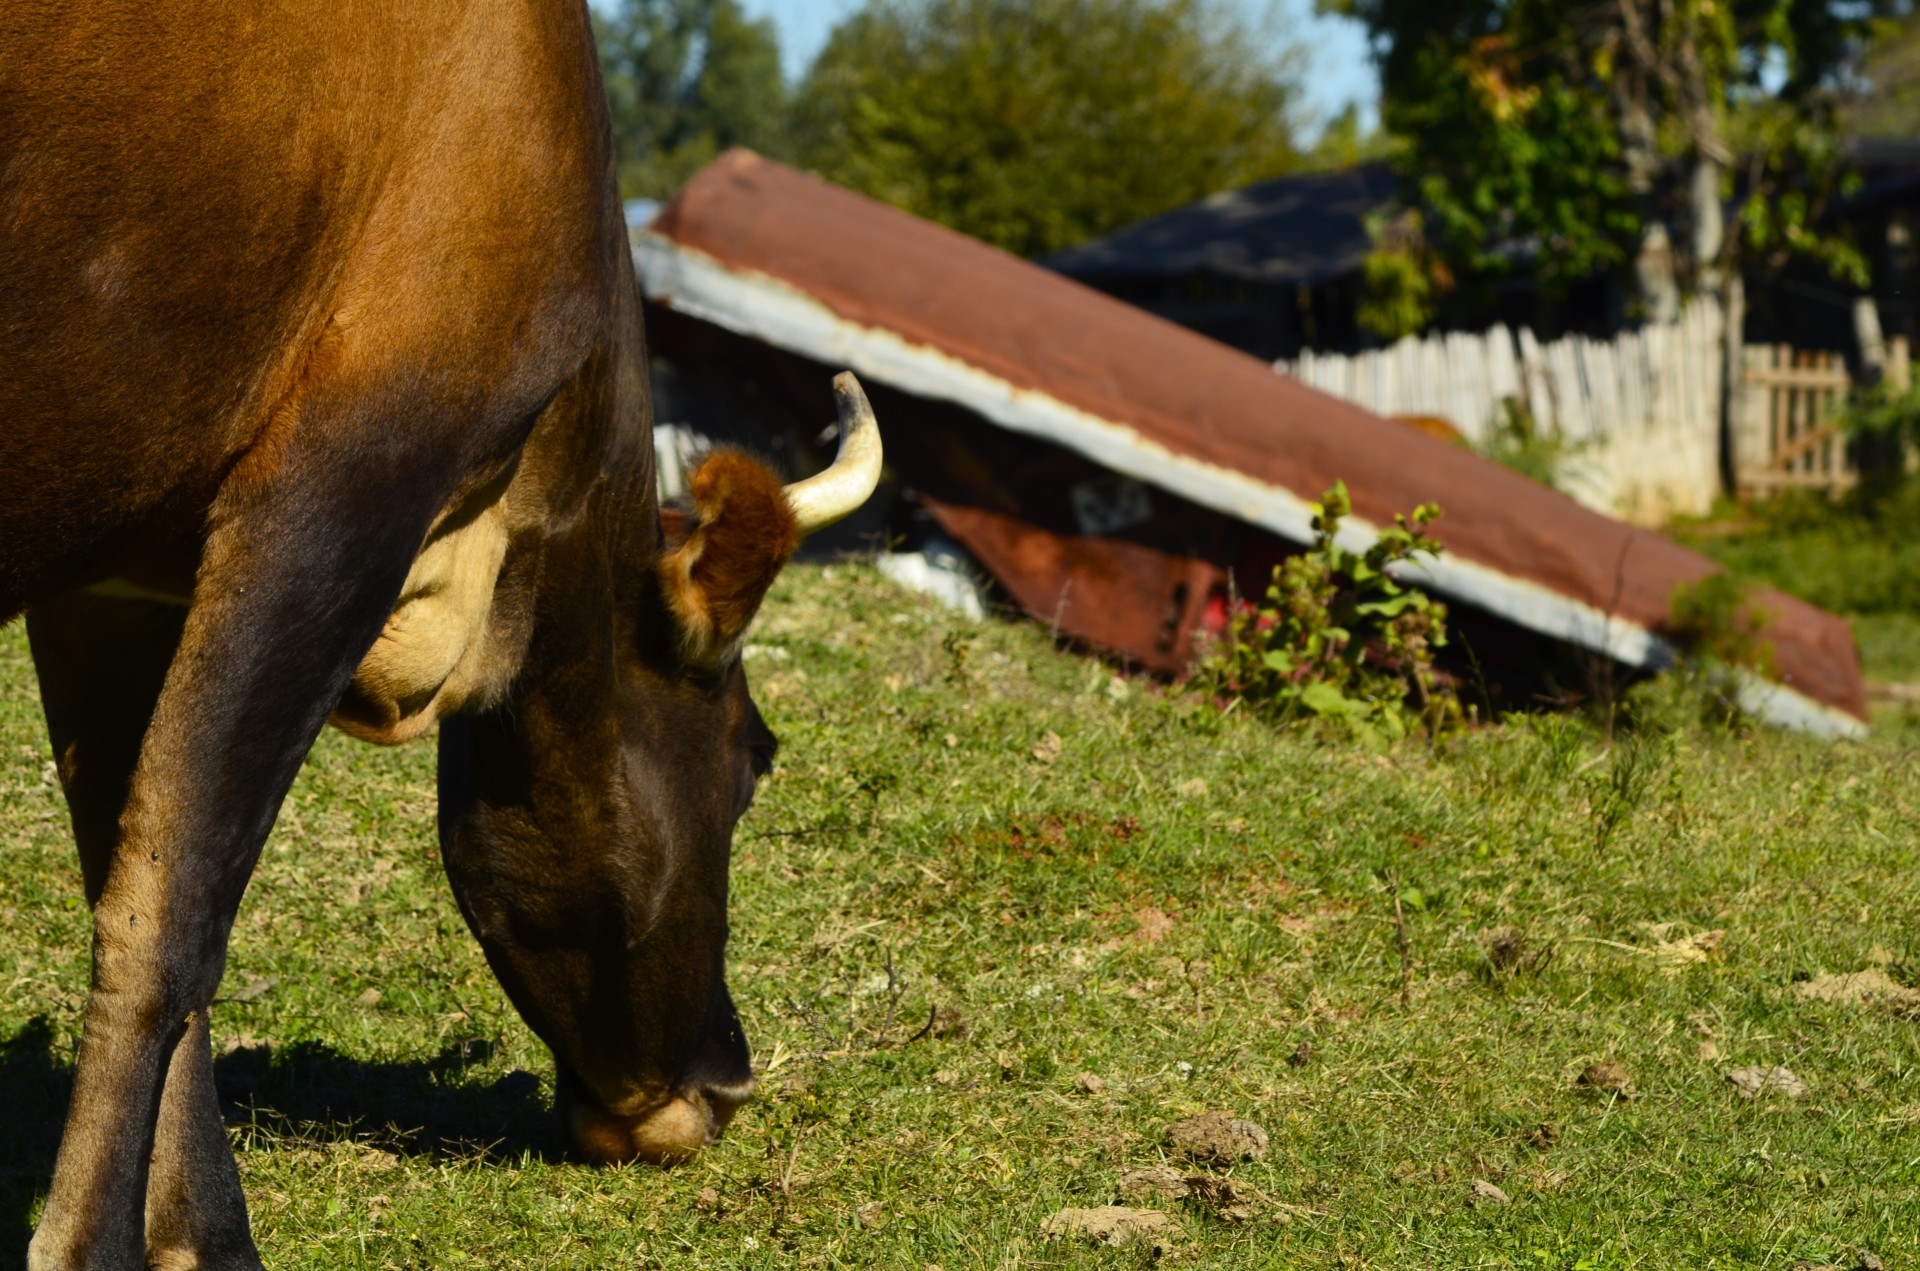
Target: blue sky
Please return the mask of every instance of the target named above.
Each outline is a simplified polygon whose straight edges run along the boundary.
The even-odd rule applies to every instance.
[[[1272,32],[1277,43],[1298,45],[1307,55],[1303,60],[1308,108],[1319,119],[1325,119],[1351,102],[1360,102],[1369,123],[1374,119],[1377,87],[1367,59],[1365,41],[1357,25],[1349,20],[1315,17],[1311,0],[1227,0],[1245,13],[1256,29]],[[860,0],[741,0],[748,13],[771,16],[779,27],[788,74],[797,75],[810,61],[838,20],[857,7]]]

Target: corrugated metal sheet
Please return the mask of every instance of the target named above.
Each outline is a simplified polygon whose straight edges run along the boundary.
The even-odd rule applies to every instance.
[[[1107,469],[1298,543],[1310,538],[1310,502],[1337,478],[1348,481],[1357,514],[1347,534],[1361,547],[1397,512],[1431,500],[1447,509],[1437,533],[1448,551],[1421,570],[1421,585],[1529,630],[1634,666],[1660,666],[1673,652],[1662,636],[1674,588],[1714,573],[1714,564],[1654,535],[1608,518],[1477,456],[1306,388],[1260,362],[975,241],[739,150],[700,173],[637,240],[636,258],[649,300],[687,317],[928,400],[952,403],[1001,428],[1074,451]],[[1788,596],[1767,592],[1776,662],[1786,684],[1750,684],[1751,706],[1776,721],[1833,735],[1860,731],[1866,709],[1856,653],[1846,623]],[[996,532],[948,512],[941,520],[982,557],[1017,598],[1039,548],[992,547]],[[1161,665],[1172,655],[1133,632],[1103,637],[1060,620],[1059,628]],[[1072,574],[1108,548],[1054,548],[1047,568]],[[1153,609],[1165,598],[1135,590],[1140,605]],[[1159,611],[1140,627],[1161,631]]]

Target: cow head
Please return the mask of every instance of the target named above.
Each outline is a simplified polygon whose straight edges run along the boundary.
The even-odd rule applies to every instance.
[[[751,699],[739,655],[741,639],[765,592],[805,533],[851,512],[871,493],[881,468],[878,431],[858,383],[846,374],[836,380],[842,423],[841,455],[827,472],[789,488],[743,455],[717,452],[692,477],[690,511],[659,517],[645,462],[630,482],[602,481],[575,524],[509,547],[493,603],[497,619],[517,612],[529,635],[516,675],[495,704],[445,720],[441,735],[441,831],[447,870],[463,911],[517,1009],[556,1055],[559,1109],[579,1150],[596,1161],[671,1160],[687,1155],[717,1134],[752,1087],[748,1050],[723,975],[731,834],[773,758],[775,741]],[[536,553],[535,568],[514,553]]]

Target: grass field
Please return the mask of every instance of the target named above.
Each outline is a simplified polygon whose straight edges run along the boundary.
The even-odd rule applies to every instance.
[[[1819,494],[1788,496],[1745,508],[1728,502],[1700,524],[1674,526],[1673,536],[1748,578],[1783,589],[1851,621],[1866,675],[1873,680],[1909,683],[1920,681],[1920,539],[1913,531],[1920,522],[1920,482],[1909,482],[1873,498],[1857,494],[1835,505]]]
[[[1173,1201],[1172,1264],[1201,1267],[1791,1268],[1798,1262],[1849,1267],[1869,1248],[1895,1268],[1920,1263],[1920,1026],[1885,1002],[1814,1001],[1795,982],[1873,967],[1900,983],[1920,969],[1920,805],[1910,728],[1835,747],[1777,735],[1599,736],[1574,720],[1542,719],[1379,756],[1181,703],[1064,652],[1029,626],[967,623],[901,595],[868,569],[791,570],[754,633],[748,665],[783,752],[736,841],[732,980],[764,1090],[715,1149],[683,1168],[596,1170],[552,1156],[549,1062],[493,983],[446,890],[434,849],[432,746],[380,752],[329,734],[297,783],[241,914],[215,1028],[221,1081],[262,1248],[273,1267],[1130,1267],[1155,1255],[1042,1237],[1050,1213],[1110,1203],[1125,1171],[1164,1162],[1169,1121],[1209,1109],[1264,1125],[1272,1153],[1225,1172],[1257,1194],[1246,1222]],[[0,1266],[17,1264],[49,1175],[86,977],[87,918],[17,626],[0,645]],[[1742,1098],[1726,1071],[1789,1068],[1807,1089]],[[1595,1086],[1581,1074],[1602,1061],[1621,1070]]]

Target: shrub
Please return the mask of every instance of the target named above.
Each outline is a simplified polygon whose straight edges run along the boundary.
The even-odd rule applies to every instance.
[[[1587,443],[1570,441],[1556,428],[1542,426],[1524,401],[1513,396],[1502,399],[1499,416],[1487,437],[1474,448],[1481,455],[1547,487],[1565,492],[1565,480],[1586,449]]]
[[[1628,690],[1621,722],[1632,731],[1657,735],[1683,732],[1695,727],[1743,731],[1750,723],[1741,702],[1741,671],[1767,679],[1778,679],[1772,643],[1763,638],[1770,617],[1754,596],[1754,583],[1733,573],[1721,572],[1675,588],[1671,596],[1666,633],[1676,646],[1677,662],[1665,672]]]
[[[1669,630],[1684,655],[1720,666],[1746,669],[1767,678],[1777,678],[1772,643],[1762,638],[1770,619],[1766,609],[1753,597],[1756,588],[1752,581],[1722,570],[1693,583],[1676,586],[1669,600]]]
[[[1199,663],[1191,684],[1216,697],[1244,704],[1279,722],[1323,721],[1370,745],[1383,745],[1421,731],[1434,736],[1459,724],[1462,712],[1454,686],[1434,668],[1435,651],[1446,645],[1446,606],[1392,578],[1391,567],[1443,550],[1424,530],[1441,514],[1437,505],[1424,504],[1394,521],[1365,552],[1355,552],[1338,544],[1339,526],[1352,509],[1344,482],[1336,482],[1314,506],[1314,544],[1276,567],[1262,603],[1236,602],[1217,646]]]

